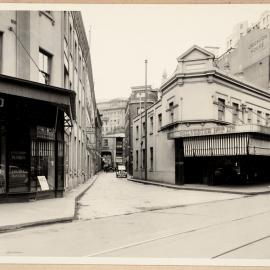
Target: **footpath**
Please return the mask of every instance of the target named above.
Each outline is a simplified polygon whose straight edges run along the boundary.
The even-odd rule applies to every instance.
[[[245,195],[249,196],[254,195],[265,194],[270,193],[270,183],[258,184],[235,185],[217,186],[211,186],[200,184],[191,184],[179,185],[169,184],[161,182],[156,182],[149,180],[146,181],[144,180],[132,178],[131,176],[128,176],[128,180],[135,182],[144,184],[149,185],[153,185],[157,186],[170,188],[182,190],[186,190],[201,191],[212,192],[225,193],[232,194]]]
[[[76,219],[77,209],[77,202],[81,197],[95,182],[98,177],[98,173],[84,183],[73,189],[64,193],[64,197],[62,198],[47,199],[34,201],[16,203],[12,203],[0,204],[0,233],[4,232],[17,230],[23,228],[30,227],[38,225],[45,225],[60,222],[70,222]]]

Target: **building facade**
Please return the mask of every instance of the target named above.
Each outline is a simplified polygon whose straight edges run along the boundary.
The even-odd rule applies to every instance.
[[[226,49],[229,50],[230,48],[234,48],[237,47],[239,40],[247,33],[248,29],[248,21],[244,21],[239,23],[234,26],[232,34],[228,37],[226,39]]]
[[[127,100],[123,99],[114,99],[112,100],[103,102],[99,102],[97,105],[100,113],[101,114],[102,126],[102,134],[104,135],[118,133],[122,133],[124,132],[125,120],[125,109],[127,102]]]
[[[10,82],[26,86],[19,96],[17,92],[18,98],[26,97],[25,107],[18,105],[22,111],[26,110],[27,114],[33,113],[40,118],[32,119],[29,114],[20,122],[32,128],[30,134],[25,133],[31,143],[30,151],[20,150],[27,146],[19,146],[15,156],[7,149],[7,155],[11,155],[6,161],[5,166],[1,163],[1,176],[5,175],[6,186],[12,187],[11,167],[20,180],[18,181],[27,183],[21,192],[30,192],[32,187],[31,180],[36,181],[38,190],[41,184],[37,182],[37,176],[45,176],[47,183],[54,190],[57,185],[52,183],[61,182],[61,192],[71,188],[86,180],[90,176],[86,173],[89,171],[86,157],[89,153],[94,160],[93,156],[86,148],[86,129],[89,125],[95,127],[96,112],[90,53],[80,12],[66,11],[15,11],[1,11],[0,22],[0,71],[3,78],[10,77]],[[13,109],[13,97],[6,96],[2,99],[7,106],[6,113]],[[1,155],[3,159],[4,140],[9,140],[13,136],[9,131],[14,129],[8,125],[6,139],[2,139]],[[29,90],[34,85],[42,92],[49,89],[42,100],[35,92]],[[58,156],[58,164],[62,164],[62,169],[57,164],[57,150],[61,155],[61,163]],[[23,165],[18,161],[14,164],[13,159],[26,160]],[[11,194],[10,188],[6,188],[4,193]],[[47,104],[38,106],[40,99]],[[57,165],[59,168],[59,173],[63,169],[61,177],[56,170]],[[58,137],[62,145],[56,146]],[[21,127],[18,114],[16,122]],[[36,159],[32,161],[32,155],[37,155]],[[45,119],[38,123],[38,119],[43,119],[42,113]],[[1,93],[8,95],[2,88]],[[6,147],[10,147],[7,142]]]
[[[144,104],[145,98],[145,89],[147,89],[147,97],[146,106],[147,108],[155,103],[158,99],[158,90],[154,89],[150,86],[144,87],[146,86],[136,86],[131,88],[131,94],[128,100],[125,111],[125,136],[124,145],[125,153],[125,157],[128,173],[132,175],[133,171],[133,146],[132,141],[133,127],[132,123],[134,118],[144,110],[145,102]]]
[[[235,75],[239,77],[239,79],[245,79],[258,85],[265,88],[270,88],[270,74],[269,66],[270,52],[270,29],[254,29],[246,34],[239,42],[237,48],[226,53],[220,57],[217,61],[217,66],[230,74]]]
[[[118,164],[123,164],[125,163],[124,158],[124,144],[123,146],[125,136],[123,132],[118,134],[105,135],[102,137],[101,156],[102,166],[104,167],[105,163],[108,167],[116,168]]]
[[[133,173],[134,178],[145,178],[145,167],[147,167],[147,179],[154,181],[176,184],[197,183],[210,185],[270,181],[270,172],[268,166],[270,159],[270,94],[268,90],[229,75],[216,67],[213,54],[197,46],[194,46],[178,58],[178,63],[176,71],[161,87],[162,97],[159,101],[147,109],[147,129],[144,124],[144,112],[133,120],[133,158],[134,162]],[[147,149],[145,149],[145,138],[147,138]]]

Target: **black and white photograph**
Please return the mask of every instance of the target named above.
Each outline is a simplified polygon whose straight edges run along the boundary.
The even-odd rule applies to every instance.
[[[1,4],[0,9],[0,263],[24,262],[99,263],[150,265],[211,265],[270,266],[270,4],[44,4]]]

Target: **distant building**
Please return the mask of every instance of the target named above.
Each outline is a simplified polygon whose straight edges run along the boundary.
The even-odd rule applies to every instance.
[[[254,30],[259,29],[270,29],[270,11],[268,10],[267,10],[262,13],[257,21],[249,26],[248,21],[243,21],[239,23],[238,23],[234,26],[232,34],[228,37],[226,39],[226,51],[237,48],[240,40],[248,33]]]
[[[244,79],[257,84],[257,85],[262,87],[269,88],[270,76],[270,29],[254,29],[250,31],[243,37],[239,40],[237,48],[229,51],[224,54],[219,58],[216,61],[218,68],[222,69],[232,75],[238,76],[239,79]]]
[[[125,111],[125,147],[124,145],[125,150],[125,154],[128,172],[132,175],[133,169],[133,146],[132,141],[133,127],[132,122],[135,117],[144,110],[145,90],[145,86],[136,86],[131,88],[131,94],[128,101]],[[149,84],[147,87],[147,108],[153,104],[158,100],[158,95],[159,91],[157,89],[153,89]],[[166,75],[164,71],[162,78],[163,77],[164,80]]]
[[[103,102],[99,102],[97,105],[100,113],[101,114],[102,126],[102,135],[104,135],[118,133],[124,132],[125,120],[125,109],[127,102],[127,100],[123,99],[114,99],[112,100]]]
[[[228,51],[228,49],[237,47],[239,40],[247,33],[248,29],[248,21],[244,21],[239,23],[234,26],[232,34],[228,37],[226,39],[226,48]]]
[[[270,27],[270,12],[269,10],[265,10],[267,11],[264,11],[261,15],[257,24],[258,25],[260,29],[269,29]]]
[[[124,158],[123,143],[125,135],[124,133],[115,134],[117,133],[109,135],[104,135],[102,138],[101,155],[102,165],[103,167],[105,163],[113,168],[116,168],[117,164],[121,164],[125,163]]]

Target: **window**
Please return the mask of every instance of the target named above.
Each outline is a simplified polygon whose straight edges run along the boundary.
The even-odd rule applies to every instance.
[[[262,116],[262,112],[261,111],[257,111],[257,124],[260,125],[261,124]]]
[[[266,121],[265,125],[268,126],[269,126],[270,122],[270,114],[268,113],[266,113]]]
[[[151,116],[150,119],[150,134],[153,134],[153,116]]]
[[[81,74],[81,59],[82,61],[80,54],[79,56],[78,67],[78,71],[79,79],[81,80],[82,79]]]
[[[69,47],[71,55],[72,53],[72,44],[73,40],[72,36],[73,32],[72,30],[72,26],[70,24],[69,31]]]
[[[144,98],[145,97],[145,93],[143,92],[139,92],[141,93],[137,93],[136,96],[136,97],[140,98]]]
[[[153,171],[153,147],[150,147],[150,171]]]
[[[139,136],[139,128],[140,127],[136,126],[136,140],[138,140]]]
[[[108,139],[104,139],[103,141],[103,145],[104,147],[108,147]]]
[[[74,47],[74,64],[76,69],[78,65],[78,59],[77,55],[78,57],[77,43],[75,40]]]
[[[239,105],[237,103],[233,103],[232,105],[233,109],[233,117],[232,121],[235,125],[238,121],[239,119]]]
[[[145,167],[145,149],[142,149],[142,169],[146,168]]]
[[[218,98],[218,120],[223,121],[224,121],[225,117],[225,100],[220,98]]]
[[[172,102],[170,102],[169,105],[170,121],[173,122],[174,120],[174,113],[173,109],[174,103]]]
[[[160,114],[162,113],[158,114],[158,129],[161,129],[162,125],[162,114]]]
[[[40,48],[39,55],[39,81],[40,83],[49,84],[50,82],[50,68],[51,56],[42,50]]]
[[[142,135],[143,136],[145,136],[146,132],[146,129],[145,122],[143,122]]]
[[[138,150],[136,150],[136,170],[138,170],[139,158]]]
[[[253,112],[252,108],[248,108],[248,116],[247,120],[248,124],[252,124],[253,116]]]
[[[66,11],[64,11],[64,32],[66,38],[68,35],[68,12]]]

